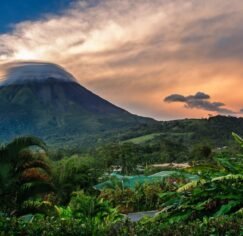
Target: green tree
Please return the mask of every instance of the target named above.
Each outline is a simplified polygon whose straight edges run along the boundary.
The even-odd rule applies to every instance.
[[[202,143],[194,145],[190,154],[191,158],[189,159],[193,160],[197,160],[204,161],[212,160],[212,151],[211,147],[207,144],[200,144]]]
[[[84,190],[85,192],[92,193],[94,192],[93,186],[98,183],[98,179],[102,173],[102,167],[99,166],[99,162],[91,156],[79,156],[75,155],[77,156],[67,157],[62,160],[55,163],[54,176],[54,181],[56,186],[58,186],[57,193],[58,202],[62,204],[67,204],[70,200],[72,192],[80,190]]]

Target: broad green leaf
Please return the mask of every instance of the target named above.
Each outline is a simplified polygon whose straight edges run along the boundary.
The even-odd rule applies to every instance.
[[[214,217],[216,217],[224,215],[229,212],[230,212],[231,209],[241,203],[238,201],[230,201],[230,202],[226,204],[221,206],[221,207],[214,215]]]

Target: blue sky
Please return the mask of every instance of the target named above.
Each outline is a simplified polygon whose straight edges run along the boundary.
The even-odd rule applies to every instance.
[[[74,0],[1,0],[0,3],[0,33],[5,33],[11,30],[12,26],[17,23],[24,21],[29,20],[33,21],[43,17],[43,15],[53,13],[58,13],[62,11],[68,7]]]

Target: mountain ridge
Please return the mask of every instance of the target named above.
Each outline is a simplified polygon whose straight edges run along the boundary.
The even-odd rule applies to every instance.
[[[48,144],[53,144],[65,137],[66,143],[78,143],[85,139],[85,136],[102,136],[109,131],[114,132],[120,130],[125,130],[141,124],[156,123],[153,119],[141,117],[130,113],[123,109],[96,95],[76,82],[61,81],[54,78],[48,78],[42,81],[29,81],[24,83],[7,85],[0,87],[0,107],[1,111],[0,118],[0,140],[10,140],[16,136],[25,135],[34,135],[43,138]],[[94,138],[94,144],[96,141],[97,138]]]

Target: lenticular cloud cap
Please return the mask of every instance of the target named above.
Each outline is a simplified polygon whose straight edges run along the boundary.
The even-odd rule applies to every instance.
[[[66,82],[77,82],[75,78],[68,72],[63,68],[60,66],[53,63],[41,62],[17,62],[15,63],[9,63],[4,66],[4,71],[0,79],[0,86],[5,86],[25,83],[29,81],[44,81],[44,80],[52,78],[60,80]]]

